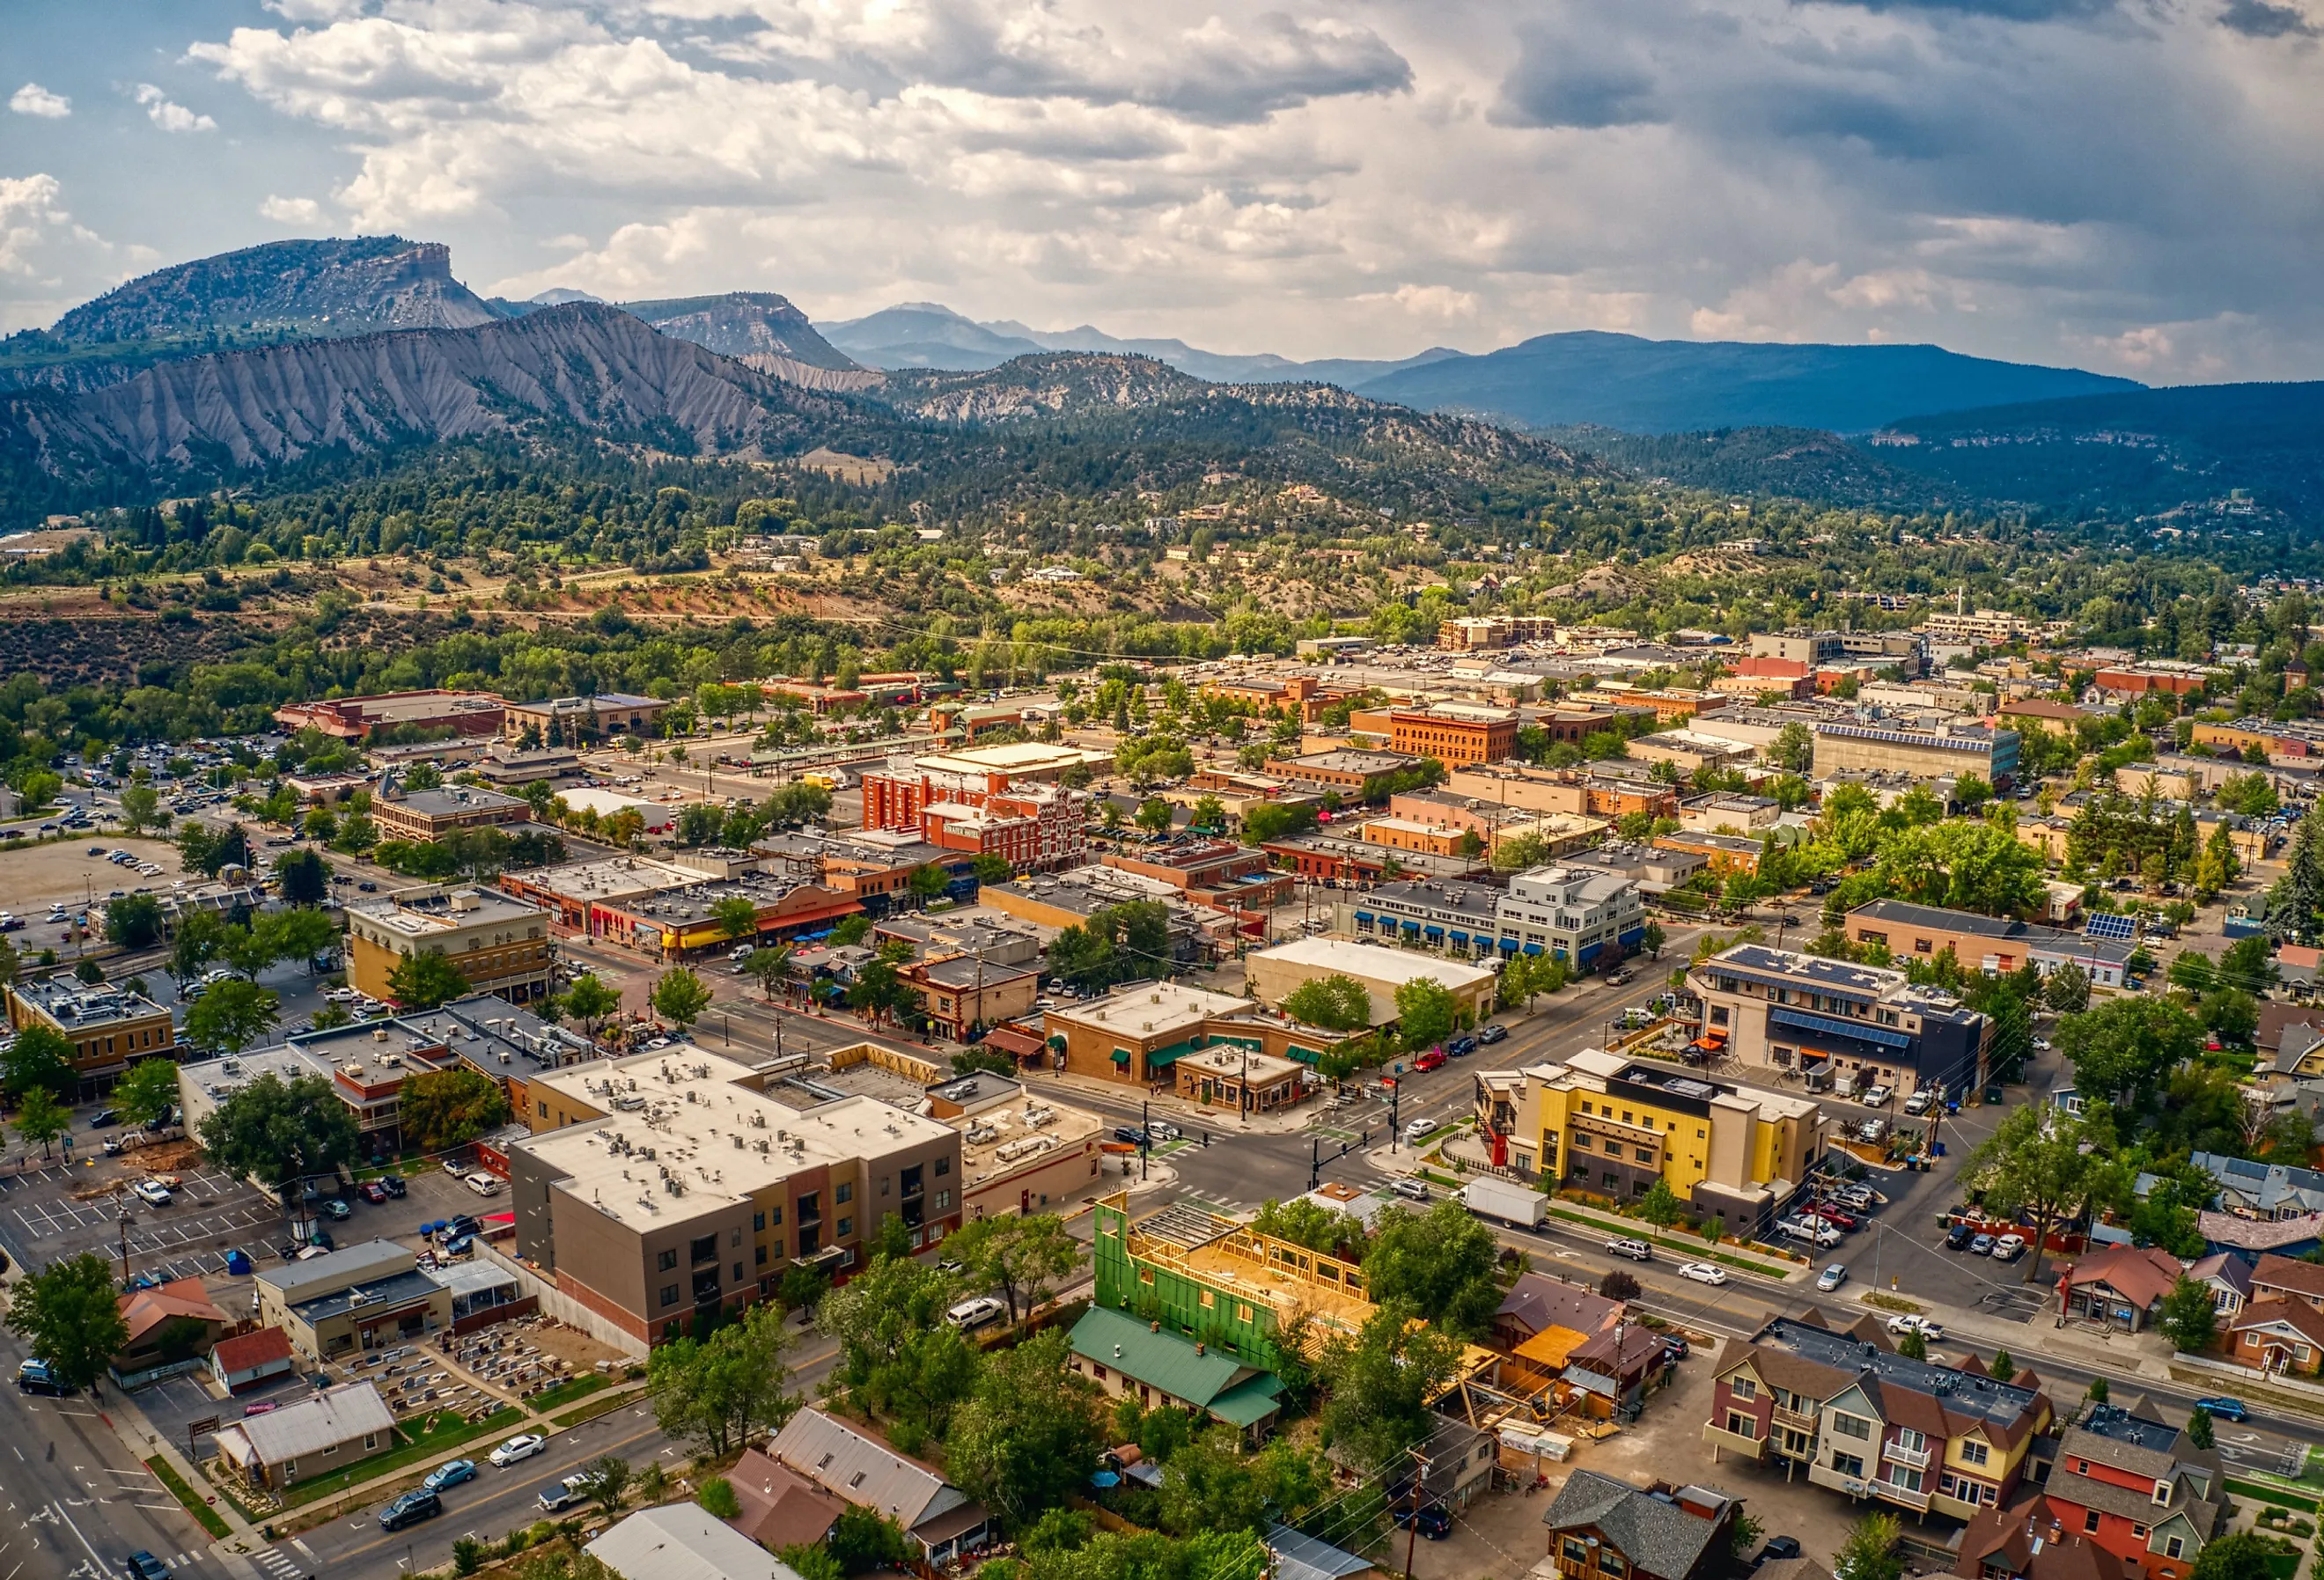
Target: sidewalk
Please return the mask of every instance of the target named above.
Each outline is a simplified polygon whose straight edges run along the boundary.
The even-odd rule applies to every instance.
[[[245,1556],[266,1545],[265,1540],[227,1498],[215,1494],[208,1481],[176,1446],[156,1430],[133,1395],[124,1394],[117,1388],[109,1395],[111,1423],[116,1434],[140,1460],[159,1457],[171,1466],[230,1529],[231,1535],[215,1541],[210,1551]]]

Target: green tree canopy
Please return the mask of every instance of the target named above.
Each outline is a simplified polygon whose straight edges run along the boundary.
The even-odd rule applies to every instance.
[[[354,1118],[326,1079],[316,1075],[288,1081],[270,1071],[229,1094],[198,1123],[198,1135],[204,1150],[225,1169],[279,1186],[332,1170],[354,1160],[359,1139]]]
[[[74,1387],[94,1387],[130,1339],[126,1322],[120,1311],[111,1263],[97,1254],[87,1252],[52,1263],[18,1281],[10,1292],[7,1326],[25,1340],[32,1354],[46,1361],[60,1380]]]
[[[562,994],[563,1012],[582,1022],[585,1032],[594,1039],[605,1020],[620,1010],[621,993],[593,973],[583,973]]]
[[[1461,1013],[1459,1003],[1452,993],[1434,978],[1425,976],[1406,981],[1396,989],[1395,998],[1399,1030],[1406,1046],[1417,1049],[1439,1043],[1452,1036],[1459,1027]]]
[[[439,1151],[466,1142],[510,1122],[510,1104],[499,1084],[483,1074],[461,1066],[409,1076],[402,1085],[400,1104],[401,1121],[406,1135],[429,1151]]]
[[[2218,1319],[2214,1297],[2209,1286],[2182,1276],[2163,1301],[2160,1326],[2180,1352],[2199,1353],[2209,1350],[2217,1337]]]
[[[1421,1320],[1418,1307],[1393,1298],[1379,1305],[1357,1335],[1334,1338],[1326,1347],[1323,1367],[1331,1392],[1323,1415],[1327,1441],[1351,1464],[1379,1465],[1428,1435],[1428,1404],[1456,1374],[1462,1352],[1461,1341],[1437,1326]]]
[[[138,951],[152,947],[162,936],[164,919],[160,901],[150,894],[132,894],[106,902],[103,932],[108,941],[124,949]]]
[[[160,1122],[179,1102],[178,1066],[168,1058],[150,1058],[133,1063],[110,1093],[110,1102],[129,1123],[141,1125]]]
[[[1452,1200],[1436,1202],[1425,1215],[1407,1212],[1383,1215],[1364,1262],[1367,1290],[1375,1302],[1404,1301],[1447,1333],[1462,1339],[1473,1338],[1488,1330],[1503,1295],[1494,1275],[1500,1245],[1490,1228]]]
[[[649,1356],[647,1391],[659,1426],[669,1435],[713,1457],[722,1456],[783,1426],[799,1406],[799,1398],[788,1388],[789,1373],[784,1359],[792,1341],[780,1303],[762,1301],[749,1307],[740,1321],[719,1326],[706,1339],[683,1337],[658,1345]]]
[[[1370,999],[1367,988],[1354,977],[1336,973],[1305,981],[1286,994],[1280,1006],[1283,1012],[1300,1023],[1331,1030],[1357,1031],[1367,1030],[1370,1023]]]
[[[20,1098],[37,1089],[57,1095],[72,1090],[77,1079],[74,1066],[76,1052],[73,1043],[44,1022],[32,1021],[17,1031],[12,1042],[0,1052],[0,1085],[10,1095]]]
[[[1988,1213],[2026,1216],[2034,1226],[2024,1282],[2038,1282],[2044,1259],[2044,1243],[2051,1230],[2095,1205],[2108,1205],[2127,1195],[2128,1177],[2113,1147],[2110,1129],[2096,1115],[2074,1116],[2056,1108],[2031,1105],[2015,1109],[1972,1154],[1964,1170],[1964,1182],[1978,1192]]]
[[[227,979],[217,983],[186,1012],[186,1035],[196,1046],[235,1055],[276,1026],[280,1003],[279,993],[244,979]]]
[[[946,1438],[945,1467],[954,1480],[1013,1529],[1019,1529],[1086,1483],[1107,1444],[1102,1391],[1092,1381],[1068,1368],[1069,1340],[1065,1331],[1053,1326],[1019,1344],[989,1356],[973,1394],[954,1418]]]
[[[681,1029],[690,1028],[706,1012],[712,1001],[711,990],[696,973],[683,966],[671,966],[658,978],[649,1001],[659,1016]]]
[[[2074,1069],[2077,1088],[2088,1098],[2101,1102],[2120,1101],[2141,1112],[2153,1104],[2172,1070],[2201,1050],[2202,1030],[2192,1015],[2166,1000],[2142,995],[2113,999],[2087,1012],[2062,1017],[2055,1033],[2055,1046]]]
[[[467,994],[472,984],[448,957],[439,949],[419,949],[400,958],[388,978],[388,991],[399,1006],[407,1010],[429,1011]]]
[[[945,1242],[948,1256],[968,1267],[980,1283],[1000,1291],[1012,1324],[1041,1305],[1081,1262],[1084,1248],[1056,1215],[991,1215],[968,1224]]]

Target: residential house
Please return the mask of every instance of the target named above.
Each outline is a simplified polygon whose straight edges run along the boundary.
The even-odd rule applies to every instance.
[[[231,1395],[297,1370],[297,1360],[288,1335],[280,1326],[266,1326],[219,1341],[209,1354],[209,1369],[213,1379]]]
[[[198,1277],[177,1280],[119,1296],[116,1302],[127,1329],[127,1340],[114,1359],[111,1369],[117,1381],[170,1367],[196,1365],[232,1325],[232,1319],[212,1301],[201,1279]]]
[[[1139,1320],[1121,1311],[1093,1305],[1072,1329],[1070,1369],[1094,1381],[1111,1398],[1135,1397],[1148,1409],[1169,1406],[1231,1426],[1250,1438],[1265,1437],[1279,1414],[1282,1385],[1275,1374],[1230,1353]]]
[[[1726,1572],[1732,1524],[1741,1510],[1740,1501],[1701,1486],[1637,1488],[1592,1470],[1573,1470],[1544,1516],[1550,1562],[1562,1580],[1705,1580]]]
[[[2191,1155],[2190,1163],[2210,1174],[2219,1183],[2218,1206],[2232,1214],[2272,1221],[2324,1212],[2324,1172],[2284,1164],[2268,1164],[2227,1155],[2199,1152]]]
[[[2244,1257],[2228,1251],[2218,1251],[2197,1261],[2187,1269],[2187,1277],[2212,1289],[2215,1309],[2221,1318],[2233,1317],[2251,1300],[2254,1264]]]
[[[2255,1300],[2272,1296],[2297,1298],[2324,1309],[2324,1265],[2269,1252],[2258,1258],[2252,1278],[2252,1297]]]
[[[756,1447],[746,1450],[726,1474],[741,1512],[727,1522],[746,1538],[772,1551],[794,1545],[812,1546],[822,1542],[848,1504]]]
[[[928,1465],[901,1455],[867,1433],[816,1408],[801,1408],[770,1443],[770,1456],[852,1505],[873,1509],[895,1521],[914,1543],[923,1561],[933,1567],[949,1564],[982,1546],[990,1531],[990,1517],[982,1506]]]
[[[221,1428],[215,1437],[220,1456],[227,1467],[256,1486],[279,1493],[302,1481],[334,1473],[395,1445],[394,1418],[373,1381],[344,1383],[270,1413],[248,1417]]]
[[[1731,1450],[1760,1463],[1781,1461],[1788,1477],[1803,1468],[1811,1482],[1859,1499],[1874,1498],[1922,1516],[1932,1511],[1961,1520],[2007,1501],[2022,1478],[2034,1441],[2052,1420],[2052,1404],[2039,1388],[1899,1355],[1861,1332],[1835,1332],[1812,1322],[1779,1317],[1724,1364],[1716,1376],[1711,1416],[1702,1433],[1718,1458]]]
[[[1627,1314],[1627,1303],[1608,1298],[1583,1286],[1535,1271],[1521,1274],[1510,1287],[1494,1317],[1490,1340],[1495,1348],[1509,1353],[1542,1334],[1560,1330],[1572,1335],[1573,1344],[1615,1326]]]
[[[2135,1580],[2188,1580],[2200,1550],[2220,1526],[2226,1495],[2221,1461],[2216,1448],[2198,1448],[2181,1429],[2141,1413],[2144,1404],[2096,1406],[2080,1424],[2068,1428],[2057,1446],[2043,1496],[2067,1532],[2082,1536],[2119,1560],[2121,1575]]]
[[[2270,1294],[2249,1300],[2227,1324],[2227,1358],[2267,1373],[2312,1376],[2324,1370],[2324,1311],[2302,1298]]]
[[[696,1502],[684,1501],[650,1507],[626,1517],[587,1543],[584,1550],[623,1580],[800,1580],[797,1571]]]
[[[1980,1511],[1962,1530],[1953,1573],[1962,1580],[2129,1580],[2118,1560],[2091,1539],[2068,1529],[2066,1511],[2052,1508],[2044,1497],[2036,1492],[2013,1505]]]
[[[1414,1446],[1418,1456],[1390,1474],[1384,1489],[1390,1507],[1441,1508],[1454,1514],[1467,1508],[1489,1486],[1497,1457],[1497,1437],[1451,1415],[1431,1413],[1427,1435]],[[1416,1486],[1413,1467],[1418,1465]]]
[[[2061,1272],[2060,1282],[2066,1315],[2136,1333],[2148,1326],[2184,1270],[2178,1260],[2158,1247],[2113,1246],[2092,1250]]]
[[[2255,1219],[2223,1212],[2201,1210],[2197,1213],[2197,1229],[2205,1237],[2207,1252],[2239,1252],[2247,1262],[2268,1252],[2300,1259],[2324,1243],[2324,1214],[2309,1214],[2278,1219]]]

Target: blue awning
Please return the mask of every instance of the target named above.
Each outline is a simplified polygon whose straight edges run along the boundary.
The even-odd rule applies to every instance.
[[[1440,938],[1445,936],[1445,929],[1431,924],[1423,929],[1425,935],[1433,938]]]
[[[1469,936],[1465,931],[1459,929],[1452,929],[1450,933],[1450,938],[1453,942],[1464,944],[1469,942]]]
[[[1358,910],[1353,913],[1355,921],[1370,926],[1375,919],[1373,914],[1367,911]]]
[[[1523,945],[1523,952],[1529,955],[1538,955],[1544,953],[1544,947],[1540,943],[1527,942]]]
[[[1771,1008],[1768,1012],[1769,1021],[1794,1030],[1858,1040],[1899,1049],[1910,1049],[1912,1038],[1899,1031],[1858,1021],[1782,1008]]]
[[[1518,939],[1504,938],[1499,940],[1499,948],[1503,953],[1511,954],[1518,952],[1520,945]]]
[[[1417,934],[1420,930],[1420,925],[1417,921],[1406,920],[1401,923],[1403,931]]]

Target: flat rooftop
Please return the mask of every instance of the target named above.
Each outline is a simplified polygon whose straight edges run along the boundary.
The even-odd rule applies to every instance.
[[[496,890],[470,888],[428,895],[364,900],[346,907],[348,911],[383,928],[414,939],[469,927],[499,923],[541,923],[545,915],[539,909]]]
[[[1941,1400],[1948,1411],[1975,1417],[2005,1428],[2017,1421],[2042,1397],[2036,1390],[1978,1377],[1929,1362],[1916,1361],[1840,1333],[1780,1317],[1760,1335],[1760,1340],[1840,1371],[1871,1375],[1885,1385],[1900,1387]]]
[[[11,989],[20,1000],[53,1020],[68,1035],[82,1030],[163,1015],[165,1012],[149,1000],[111,984],[84,984],[69,975],[62,974],[34,982],[14,984]]]
[[[471,811],[503,811],[521,807],[530,818],[530,805],[521,798],[479,787],[460,786],[427,790],[401,790],[380,802],[384,807],[403,808],[418,815],[438,818],[450,817]]]
[[[1386,949],[1331,938],[1318,937],[1295,940],[1253,953],[1250,959],[1289,962],[1322,970],[1401,984],[1426,977],[1456,991],[1498,976],[1490,968],[1403,949]]]
[[[1295,772],[1302,770],[1345,772],[1367,775],[1386,773],[1415,764],[1419,760],[1401,753],[1342,748],[1278,760],[1270,765]]]
[[[1105,1128],[1106,1122],[1095,1113],[1065,1104],[1044,1103],[1029,1095],[1022,1102],[985,1108],[950,1123],[963,1133],[964,1191],[1056,1156],[1073,1154]]]
[[[1126,985],[1100,1001],[1066,1006],[1047,1012],[1049,1021],[1083,1025],[1100,1031],[1146,1038],[1194,1028],[1213,1017],[1254,1014],[1259,1007],[1250,1000],[1172,983],[1148,983]]]
[[[534,1077],[576,1102],[615,1110],[606,1117],[540,1134],[517,1145],[540,1161],[566,1192],[634,1231],[692,1216],[711,1206],[733,1206],[798,1173],[949,1138],[951,1127],[866,1096],[848,1096],[811,1107],[794,1106],[738,1084],[755,1078],[749,1066],[690,1048],[594,1063]],[[653,1160],[641,1156],[643,1147],[655,1150]]]
[[[1062,772],[1082,762],[1093,764],[1111,761],[1107,754],[1094,753],[1074,746],[1038,742],[1013,742],[978,747],[974,746],[920,755],[912,765],[925,772],[972,774],[1022,774],[1044,772]]]

